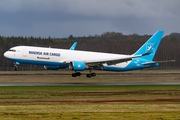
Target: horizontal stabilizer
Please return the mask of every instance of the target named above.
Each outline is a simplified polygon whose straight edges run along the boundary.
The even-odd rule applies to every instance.
[[[148,65],[152,65],[158,63],[173,62],[175,62],[175,60],[166,60],[164,61],[155,61],[143,63],[143,65],[147,66]]]
[[[157,61],[155,62],[160,63],[171,62],[177,62],[174,60],[166,60],[164,61]]]

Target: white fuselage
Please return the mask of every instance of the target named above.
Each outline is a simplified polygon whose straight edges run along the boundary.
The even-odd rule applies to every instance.
[[[109,60],[113,59],[122,58],[128,57],[130,55],[112,54],[108,53],[92,52],[84,51],[72,50],[50,48],[40,47],[22,46],[18,46],[12,48],[8,51],[4,53],[4,56],[13,61],[16,62],[28,64],[45,65],[56,66],[60,65],[60,69],[61,68],[67,67],[69,62],[72,61],[78,61],[86,63],[92,62]],[[129,62],[124,62],[120,64],[116,64],[116,67],[126,67]]]

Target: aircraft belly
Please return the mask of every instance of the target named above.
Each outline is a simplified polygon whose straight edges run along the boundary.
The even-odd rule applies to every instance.
[[[18,59],[14,58],[12,59],[13,58],[9,59],[15,62],[18,62],[24,64],[29,64],[40,65],[53,66],[68,67],[68,64],[63,63],[54,61],[50,61],[42,59]]]
[[[103,68],[103,70],[110,71],[126,71],[127,69],[127,67],[130,63],[130,61],[126,62],[120,63],[119,64],[111,65],[107,66],[109,65],[104,65]]]

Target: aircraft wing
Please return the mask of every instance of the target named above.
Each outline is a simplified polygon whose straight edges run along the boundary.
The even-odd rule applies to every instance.
[[[80,61],[83,62],[87,65],[91,66],[100,65],[106,63],[108,65],[113,65],[119,63],[126,62],[133,59],[134,58],[136,58],[144,55],[130,55],[125,57],[121,58],[123,57],[117,58],[112,58],[106,59],[102,59],[88,60]],[[65,63],[69,63],[72,61],[70,60],[66,60]]]
[[[135,58],[138,56],[128,56],[130,57],[118,58],[114,58],[103,60],[103,59],[89,60],[85,61],[86,64],[91,65],[103,64],[106,63],[107,65],[111,65],[119,63],[124,62],[131,60],[133,59],[131,58]]]

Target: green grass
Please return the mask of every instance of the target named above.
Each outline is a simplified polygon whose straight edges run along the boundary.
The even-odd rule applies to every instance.
[[[1,86],[0,89],[0,95],[3,92],[25,92],[30,91],[37,92],[46,91],[67,92],[71,91],[76,92],[100,92],[107,91],[105,92],[112,91],[130,91],[135,90],[133,91],[140,90],[180,90],[180,85],[109,85],[103,86],[95,85],[81,86],[76,85],[78,86]]]
[[[128,119],[132,120],[137,119],[145,119],[149,120],[156,119],[165,119],[170,120],[168,119],[178,120],[180,116],[180,114],[179,109],[180,105],[164,104],[145,104],[147,105],[139,104],[134,104],[130,103],[131,104],[89,104],[65,105],[61,104],[49,105],[25,105],[27,106],[21,105],[17,105],[5,106],[5,109],[9,112],[4,112],[0,109],[0,119],[14,119],[12,120],[21,119],[31,120],[34,119],[43,119],[41,120],[48,119],[54,120],[57,119],[62,119],[66,120],[73,119],[86,119],[105,120],[109,120],[116,119],[114,120],[124,119]],[[3,109],[2,106],[1,109]],[[170,108],[168,107],[171,106]]]
[[[166,73],[173,73],[177,71],[161,71],[157,73],[156,71],[144,71],[148,76],[136,76],[136,74],[142,74],[138,72],[129,73],[131,74],[135,74],[135,76],[129,76],[125,73],[121,76],[98,76],[92,79],[88,79],[84,76],[75,78],[68,76],[58,75],[57,71],[55,75],[51,72],[41,73],[44,75],[40,75],[41,72],[21,72],[20,75],[5,72],[0,77],[0,83],[31,83],[36,82],[59,83],[68,83],[77,84],[77,86],[0,86],[0,120],[59,120],[104,120],[132,120],[136,119],[141,120],[141,119],[152,120],[179,120],[180,116],[180,85],[104,85],[106,86],[88,84],[88,83],[103,82],[149,82],[156,81],[160,82],[167,81],[178,81],[180,80],[178,75],[169,75],[168,77]],[[156,74],[162,74],[157,76],[149,76],[151,73]],[[86,83],[86,86],[84,86],[80,83]],[[166,76],[163,76],[164,73]]]
[[[175,98],[178,97],[179,99],[178,94],[180,97],[180,85],[133,85],[127,85],[125,86],[120,85],[116,86],[22,86],[0,87],[0,103],[5,103],[8,101],[18,101],[22,102],[27,100],[32,101],[44,101],[42,100],[49,101],[53,101],[53,100],[57,101],[64,100],[76,100],[80,99],[83,100],[81,101],[90,99],[100,100],[104,99],[109,100],[114,100],[119,99],[117,100],[131,99],[136,100],[149,98],[160,99],[163,97],[167,99],[168,98]]]
[[[66,120],[73,119],[83,119],[109,120],[113,119],[117,120],[122,119],[150,119],[180,119],[180,85],[149,85],[143,86],[139,85],[131,86],[133,85],[119,86],[53,86],[55,87],[47,86],[40,86],[42,87],[34,86],[12,87],[0,87],[0,119],[3,120],[9,119],[16,120],[22,119],[31,120],[39,119],[41,120],[52,119],[50,120],[62,119]]]

